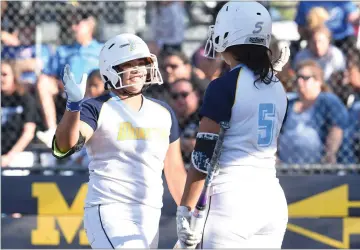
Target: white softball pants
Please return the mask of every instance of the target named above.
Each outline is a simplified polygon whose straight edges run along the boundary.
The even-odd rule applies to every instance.
[[[99,205],[85,208],[84,219],[84,227],[90,244],[92,248],[110,249],[121,248],[157,248],[158,244],[158,233],[161,210],[141,205],[114,203],[113,204]]]
[[[219,185],[212,190],[209,209],[204,229],[201,248],[207,249],[220,248],[279,248],[280,250],[287,225],[288,217],[287,202],[282,188],[278,180],[275,176],[274,178],[261,178],[257,179],[251,178],[241,178],[236,183]]]

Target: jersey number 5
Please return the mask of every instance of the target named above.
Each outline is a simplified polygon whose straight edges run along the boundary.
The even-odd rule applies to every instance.
[[[273,138],[274,119],[275,115],[275,105],[271,103],[261,103],[260,105],[259,103],[258,122],[258,146],[263,147],[265,147],[271,145]]]

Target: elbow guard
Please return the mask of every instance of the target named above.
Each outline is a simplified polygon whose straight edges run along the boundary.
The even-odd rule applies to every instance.
[[[198,133],[196,137],[196,144],[191,156],[192,165],[199,171],[203,173],[207,174],[208,168],[208,164],[209,166],[215,147],[216,143],[219,137],[219,135],[218,134],[210,133]],[[218,172],[214,174],[217,176]]]
[[[75,153],[76,152],[80,151],[85,143],[85,138],[79,131],[79,138],[77,143],[68,151],[64,153],[59,150],[56,145],[56,138],[54,134],[52,145],[52,153],[55,158],[59,159],[63,159]]]

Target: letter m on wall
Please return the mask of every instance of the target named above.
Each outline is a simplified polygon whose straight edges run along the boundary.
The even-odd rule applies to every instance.
[[[82,184],[73,201],[69,206],[65,200],[56,183],[50,182],[32,183],[32,194],[33,198],[37,198],[38,211],[37,222],[37,228],[31,232],[31,241],[33,245],[60,245],[60,230],[68,244],[72,243],[77,233],[79,232],[79,241],[80,245],[87,245],[88,243],[84,229],[78,230],[82,228],[83,214],[83,210],[84,202],[87,191],[87,184]]]

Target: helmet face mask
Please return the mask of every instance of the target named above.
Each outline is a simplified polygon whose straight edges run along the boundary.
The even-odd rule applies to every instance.
[[[117,81],[112,88],[117,89],[121,89],[127,87],[136,87],[156,83],[163,83],[162,77],[158,69],[153,62],[153,59],[149,58],[140,58],[115,66],[111,66],[112,70],[109,70],[110,74],[113,74],[114,77],[117,77]]]
[[[217,15],[215,25],[209,26],[208,37],[204,54],[207,58],[216,58],[216,53],[224,52],[228,47],[236,45],[249,44],[264,46],[269,49],[272,30],[272,23],[270,14],[264,6],[257,2],[230,1],[223,6]]]
[[[101,76],[107,89],[118,89],[141,86],[151,84],[162,84],[163,80],[159,70],[156,56],[150,53],[149,48],[143,40],[135,35],[126,33],[114,37],[107,41],[100,53],[99,65]]]

